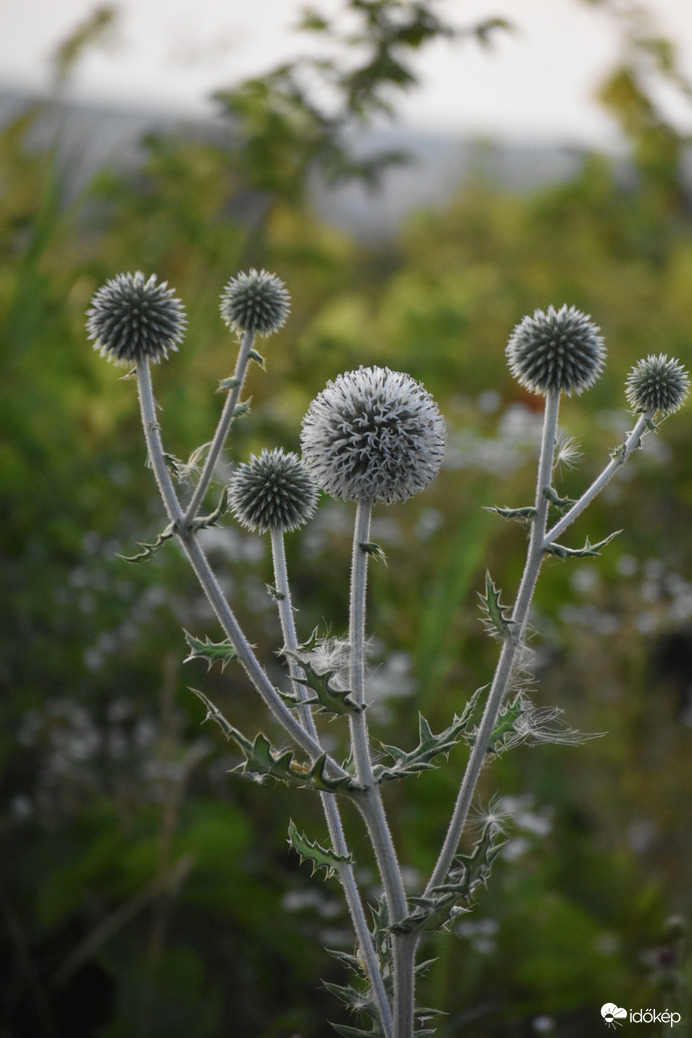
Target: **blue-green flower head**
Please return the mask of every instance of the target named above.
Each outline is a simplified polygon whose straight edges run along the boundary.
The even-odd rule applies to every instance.
[[[690,381],[687,371],[676,359],[669,358],[662,353],[640,360],[630,373],[626,382],[626,396],[633,411],[653,414],[657,412],[666,417],[680,408],[688,394]]]
[[[186,324],[184,307],[164,281],[159,283],[155,274],[146,279],[143,273],[138,271],[134,274],[122,273],[111,279],[94,294],[87,315],[87,331],[95,349],[118,365],[131,366],[141,361],[148,360],[157,363],[168,356],[169,351],[176,351],[183,337]]]
[[[275,275],[264,270],[258,271],[252,267],[249,273],[241,272],[229,280],[221,296],[220,307],[221,316],[230,329],[241,333],[245,332],[265,336],[273,333],[283,326],[290,311],[290,296],[282,281]]]
[[[432,396],[409,375],[380,367],[368,367],[340,375],[313,400],[303,420],[301,438],[303,460],[320,488],[334,497],[352,501],[367,500],[386,503],[403,502],[426,487],[437,475],[444,455],[446,436],[445,423]]]
[[[305,524],[314,512],[317,500],[317,487],[299,457],[294,453],[277,448],[271,450],[263,449],[259,456],[252,455],[247,463],[241,464],[234,472],[229,483],[229,504],[232,512],[241,525],[255,532],[262,534],[270,530],[291,531]]]
[[[525,316],[512,332],[506,350],[510,371],[520,384],[531,392],[541,395],[556,391],[571,395],[591,387],[601,373],[605,362],[606,350],[598,328],[589,317],[574,307],[563,305],[558,311],[551,305],[546,311],[536,310],[532,316]]]

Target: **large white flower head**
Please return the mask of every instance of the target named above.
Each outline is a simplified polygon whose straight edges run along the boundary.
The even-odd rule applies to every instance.
[[[445,423],[434,400],[424,387],[409,375],[380,367],[361,368],[336,377],[312,402],[303,420],[301,438],[303,459],[319,487],[332,496],[352,501],[367,500],[386,503],[403,502],[426,487],[438,473],[444,453],[446,437]]]

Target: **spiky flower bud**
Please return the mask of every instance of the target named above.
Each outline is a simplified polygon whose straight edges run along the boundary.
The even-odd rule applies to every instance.
[[[563,305],[558,311],[549,306],[547,311],[536,310],[532,316],[525,316],[512,332],[506,350],[510,371],[520,384],[533,393],[544,395],[552,389],[570,395],[574,392],[578,394],[592,385],[600,374],[604,364],[606,352],[599,329],[589,317],[574,307]]]
[[[249,273],[241,272],[229,280],[221,296],[220,307],[221,316],[231,330],[268,335],[274,333],[286,322],[290,309],[290,296],[282,281],[275,275],[264,270],[258,271],[252,267]]]
[[[664,416],[672,413],[681,407],[689,391],[689,377],[687,372],[677,360],[669,358],[662,353],[657,356],[650,355],[645,359],[641,359],[629,374],[626,383],[626,396],[634,412],[659,412]]]
[[[169,351],[176,350],[183,337],[186,324],[184,307],[165,282],[158,283],[156,275],[151,275],[147,280],[142,272],[138,271],[134,274],[122,273],[111,279],[94,294],[87,315],[87,330],[96,350],[118,365],[129,366],[146,359],[156,363],[167,358]]]
[[[234,472],[229,483],[229,504],[237,520],[248,529],[262,534],[274,528],[286,532],[304,525],[314,512],[317,499],[317,488],[302,462],[295,453],[276,448],[271,450],[263,449],[259,456],[252,455],[247,463],[241,464]]]
[[[302,422],[301,443],[304,461],[320,488],[332,496],[352,501],[367,500],[390,503],[404,501],[425,488],[438,473],[444,453],[446,434],[445,423],[431,395],[409,375],[379,367],[362,368],[340,375],[313,400]]]

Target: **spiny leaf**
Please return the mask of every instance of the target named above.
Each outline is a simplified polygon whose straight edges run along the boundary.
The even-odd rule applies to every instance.
[[[137,563],[150,559],[156,552],[158,552],[165,542],[173,538],[177,532],[177,523],[171,522],[163,532],[159,534],[155,542],[151,544],[142,542],[138,542],[143,551],[131,557],[121,555],[117,556],[126,562]]]
[[[483,611],[486,615],[486,625],[489,631],[503,640],[514,638],[514,624],[509,613],[509,607],[500,602],[501,590],[496,587],[489,573],[486,570],[485,585],[485,595],[479,593]]]
[[[249,359],[252,360],[264,369],[265,363],[263,355],[256,350],[255,348],[251,348],[248,354]]]
[[[493,512],[506,519],[518,520],[522,522],[529,521],[534,518],[536,511],[535,506],[527,506],[515,508],[494,506],[486,506],[485,510]]]
[[[241,385],[241,381],[237,376],[232,376],[223,379],[218,382],[217,392],[225,392],[237,388]]]
[[[204,529],[217,525],[218,521],[227,510],[228,506],[228,489],[224,485],[220,498],[219,503],[212,513],[206,516],[196,518],[191,521],[190,528],[193,531]]]
[[[233,412],[233,417],[234,419],[242,416],[248,413],[250,409],[250,399],[243,401],[236,405]]]
[[[468,909],[478,888],[486,884],[492,865],[504,842],[501,831],[497,826],[489,822],[484,827],[470,855],[455,858],[445,881],[433,888],[428,896],[409,898],[409,904],[412,909],[408,916],[391,927],[392,931],[400,933],[445,931],[455,916]]]
[[[280,654],[296,663],[302,669],[303,675],[294,676],[294,680],[312,692],[313,696],[306,699],[299,699],[289,693],[282,693],[283,697],[292,705],[314,705],[320,710],[343,716],[364,711],[365,706],[354,701],[351,690],[343,690],[335,687],[335,676],[340,669],[340,665],[330,667],[323,662],[318,671],[314,664],[313,653],[317,647],[326,643],[326,639],[320,639],[316,627],[309,640],[295,649],[284,647]]]
[[[310,787],[322,792],[332,793],[354,791],[362,788],[350,774],[333,777],[328,774],[328,756],[324,752],[312,763],[295,761],[293,749],[276,749],[261,731],[252,742],[231,724],[205,694],[196,689],[191,689],[208,708],[205,720],[212,719],[220,726],[226,737],[235,742],[243,754],[244,760],[235,770],[258,781],[263,781],[268,777],[299,787]]]
[[[420,774],[434,767],[433,761],[436,756],[443,754],[447,756],[453,747],[461,740],[469,741],[472,737],[472,723],[473,713],[484,688],[479,688],[471,697],[460,717],[456,715],[450,726],[438,734],[433,733],[426,719],[419,713],[419,742],[413,751],[407,752],[395,746],[382,744],[383,751],[392,759],[393,763],[388,765],[377,764],[374,768],[374,775],[377,782],[397,779]]]
[[[359,547],[366,553],[375,559],[384,562],[386,566],[386,555],[383,549],[376,542],[359,542]]]
[[[353,864],[352,854],[338,855],[332,850],[324,847],[317,842],[311,840],[298,831],[292,819],[289,824],[288,839],[289,844],[299,856],[301,863],[306,860],[312,864],[312,876],[320,869],[324,869],[326,878],[330,878],[338,873],[339,866],[343,864]]]
[[[285,600],[286,594],[280,591],[273,585],[266,583],[265,587],[267,591],[270,596],[274,601],[279,602]]]
[[[514,699],[503,706],[500,710],[497,720],[490,737],[486,753],[499,756],[508,746],[508,742],[515,733],[517,722],[524,712],[524,698],[520,692]]]
[[[574,549],[555,543],[547,544],[544,549],[546,553],[554,555],[560,559],[590,557],[599,555],[601,550],[623,531],[619,530],[614,532],[607,537],[595,544],[591,544],[589,537],[586,538],[584,546],[579,549]]]
[[[543,487],[543,496],[554,506],[561,511],[565,511],[575,503],[575,500],[568,497],[560,497],[552,487]]]
[[[194,659],[199,658],[207,660],[209,670],[215,663],[219,663],[223,672],[229,662],[235,661],[239,656],[228,638],[221,642],[213,642],[207,637],[203,640],[196,638],[184,629],[183,632],[191,651],[183,662],[188,662]]]

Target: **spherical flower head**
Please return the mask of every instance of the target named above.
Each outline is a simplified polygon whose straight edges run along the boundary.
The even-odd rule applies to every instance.
[[[677,360],[669,358],[662,353],[657,356],[650,355],[645,359],[640,360],[630,373],[626,382],[626,395],[633,412],[659,412],[664,416],[672,413],[680,408],[688,394],[690,380],[687,372]]]
[[[244,527],[261,534],[273,529],[287,532],[304,525],[314,512],[317,499],[317,487],[300,459],[294,452],[284,452],[281,448],[269,450],[263,449],[259,456],[252,455],[247,463],[241,464],[234,472],[229,483],[229,505],[235,517]]]
[[[87,330],[96,350],[118,365],[130,366],[146,359],[156,363],[167,358],[169,351],[176,350],[183,337],[186,324],[184,307],[164,281],[159,284],[155,274],[146,279],[143,273],[139,271],[134,274],[122,273],[111,279],[94,294],[87,315]]]
[[[320,488],[332,496],[352,501],[365,500],[388,503],[403,502],[426,487],[438,473],[444,453],[446,434],[445,423],[431,395],[409,375],[379,367],[362,368],[340,375],[313,400],[302,422],[301,443],[304,461]]]
[[[578,394],[592,385],[601,373],[604,364],[606,352],[599,329],[589,317],[574,307],[563,305],[558,311],[551,305],[546,311],[536,310],[532,316],[525,316],[512,332],[506,350],[510,371],[520,384],[533,393],[544,395],[553,390],[570,395],[574,392]]]
[[[229,280],[221,296],[220,309],[223,320],[231,330],[253,334],[268,335],[274,333],[286,322],[290,309],[290,296],[282,281],[275,275],[264,270],[258,271],[253,268],[249,273],[241,272]]]

